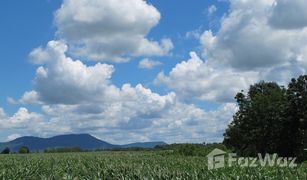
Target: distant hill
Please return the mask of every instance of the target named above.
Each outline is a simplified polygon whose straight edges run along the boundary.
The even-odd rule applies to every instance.
[[[157,145],[162,145],[167,143],[161,142],[152,142],[136,143],[124,145],[117,145],[111,144],[101,140],[94,137],[89,134],[69,134],[67,135],[62,135],[56,136],[49,138],[42,138],[30,136],[21,137],[9,142],[0,143],[0,150],[5,149],[3,148],[8,147],[14,152],[18,151],[21,146],[26,146],[32,151],[42,151],[49,148],[65,148],[78,147],[84,150],[104,149],[123,148],[130,148],[134,147],[141,148],[153,148]]]

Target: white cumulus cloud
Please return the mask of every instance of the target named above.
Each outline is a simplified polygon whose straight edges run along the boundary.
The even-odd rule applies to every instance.
[[[298,0],[291,1],[281,0],[230,0],[230,11],[221,20],[220,29],[214,33],[210,30],[206,30],[200,37],[200,41],[203,61],[193,53],[190,60],[181,62],[174,67],[169,74],[161,73],[157,76],[155,82],[167,85],[171,89],[186,99],[195,98],[217,102],[231,102],[236,93],[252,84],[261,80],[276,81],[282,85],[286,85],[293,77],[306,73],[307,67],[306,45],[307,37],[307,29],[303,23],[297,23],[302,21],[305,17],[302,8],[297,8],[299,16],[295,15],[290,15],[297,6],[305,7],[307,2]],[[286,19],[281,20],[285,24],[271,24],[279,22],[275,19],[281,12]],[[286,4],[291,4],[287,9]],[[286,24],[291,22],[296,24]]]
[[[43,64],[39,63],[34,80],[33,90],[28,91],[23,95],[19,101],[25,103],[35,103],[41,106],[42,114],[36,114],[30,113],[25,109],[20,109],[12,118],[6,117],[5,120],[10,119],[11,124],[19,124],[21,129],[25,131],[32,128],[36,128],[32,133],[36,133],[42,136],[46,136],[65,133],[74,133],[87,132],[108,141],[116,143],[127,142],[132,142],[144,140],[164,140],[168,142],[202,142],[206,136],[208,141],[221,140],[223,130],[231,119],[232,115],[236,109],[236,105],[232,104],[224,104],[214,111],[205,111],[192,104],[188,104],[181,101],[174,92],[170,92],[164,95],[158,94],[140,84],[133,86],[129,83],[123,84],[120,88],[111,83],[111,77],[115,67],[111,65],[97,63],[96,65],[89,66],[78,60],[72,59],[66,55],[67,47],[63,41],[50,41],[45,48],[34,49],[31,54],[34,61],[38,58]],[[37,119],[35,126],[29,123],[30,120]],[[197,63],[202,64],[202,62],[199,58]],[[228,113],[224,113],[226,107]],[[193,57],[198,57],[192,53]],[[40,58],[45,56],[45,60]],[[11,126],[13,129],[18,127]]]
[[[33,129],[33,132],[38,130],[39,129],[35,129],[43,123],[43,116],[40,114],[33,112],[29,112],[27,108],[21,107],[14,115],[10,116],[7,115],[1,107],[0,110],[0,129],[16,129],[24,129],[29,130],[31,127],[31,132]]]
[[[67,41],[70,45],[71,51],[78,55],[92,60],[105,61],[113,61],[120,62],[129,60],[129,56],[139,56],[144,55],[148,56],[155,55],[159,56],[168,54],[173,47],[172,41],[169,39],[162,39],[160,42],[147,39],[146,37],[150,30],[158,24],[161,16],[158,10],[152,5],[142,0],[64,0],[64,1],[60,9],[55,12],[55,22],[58,29],[59,36]]]
[[[176,91],[181,98],[186,99],[196,99],[217,102],[233,102],[235,94],[243,89],[248,87],[249,85],[257,80],[257,72],[248,72],[244,73],[235,71],[231,69],[223,68],[215,68],[211,67],[208,63],[200,59],[194,51],[190,53],[191,58],[176,65],[167,76],[163,73],[160,73],[155,80],[155,84],[165,84],[170,88]]]

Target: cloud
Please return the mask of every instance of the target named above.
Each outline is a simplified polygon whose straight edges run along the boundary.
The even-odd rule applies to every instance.
[[[22,136],[19,134],[12,134],[8,136],[6,140],[9,141],[15,140],[16,139]]]
[[[31,112],[29,112],[27,108],[21,107],[15,114],[11,116],[7,116],[3,109],[1,107],[0,110],[0,129],[22,129],[26,129],[31,128],[31,130],[35,130],[39,125],[43,123],[43,116],[37,113]]]
[[[50,134],[50,132],[64,132],[63,130],[64,128],[60,126],[60,125],[56,127],[52,122],[47,120],[47,117],[42,114],[34,112],[30,112],[27,108],[23,107],[22,107],[17,110],[17,112],[12,115],[11,116],[6,114],[4,110],[0,107],[0,130],[2,131],[15,132],[19,132],[9,135],[6,139],[2,139],[2,141],[7,141],[12,140],[19,137],[23,135],[30,135],[43,136],[46,134]]]
[[[141,60],[138,65],[139,68],[142,69],[151,69],[162,64],[160,61],[157,61],[151,60],[147,58],[146,58],[142,60]]]
[[[44,60],[45,64],[37,69],[34,81],[34,90],[24,94],[20,101],[23,102],[36,102],[40,101],[53,104],[74,104],[89,101],[94,101],[104,93],[111,93],[113,86],[109,86],[109,80],[115,68],[111,65],[103,64],[98,63],[89,67],[78,60],[73,60],[65,55],[68,48],[62,41],[50,41],[45,49],[41,48],[36,49],[31,53],[32,59],[36,60],[41,58],[40,54],[45,54],[47,58]]]
[[[11,97],[7,97],[6,100],[8,104],[12,105],[16,104],[16,101]]]
[[[195,53],[191,53],[191,59],[177,64],[169,74],[160,73],[154,81],[158,84],[164,84],[170,89],[176,92],[178,96],[188,100],[194,98],[206,101],[221,102],[233,102],[235,94],[242,89],[246,89],[252,84],[261,80],[276,81],[282,85],[287,85],[291,78],[306,73],[307,56],[306,52],[307,28],[285,29],[280,29],[273,27],[269,24],[273,14],[278,5],[273,6],[274,3],[280,3],[279,1],[267,0],[261,0],[257,1],[249,0],[231,0],[229,13],[221,19],[221,27],[215,34],[210,30],[206,30],[200,37],[200,41],[202,52],[202,57],[205,61],[201,60]],[[291,13],[291,9],[285,10],[284,13]]]
[[[78,60],[74,60],[66,56],[67,47],[62,41],[50,41],[46,48],[39,48],[40,53],[47,54],[49,58],[44,60],[45,64],[37,68],[36,76],[34,80],[34,88],[32,91],[26,92],[20,100],[22,102],[28,103],[41,101],[46,104],[64,104],[68,105],[93,103],[111,101],[123,98],[122,95],[128,90],[130,85],[128,84],[123,85],[121,89],[113,85],[110,80],[115,68],[111,65],[98,63],[92,66],[88,66]],[[136,90],[142,91],[142,85],[136,86]],[[35,55],[31,58],[35,59]],[[38,52],[36,48],[34,51]]]
[[[0,109],[0,118],[2,119],[6,117],[6,115],[5,111],[1,108]]]
[[[194,51],[190,53],[191,58],[176,65],[167,76],[163,73],[160,73],[155,80],[155,84],[164,84],[168,87],[175,91],[181,98],[189,100],[193,99],[197,99],[206,101],[221,102],[233,102],[235,94],[242,89],[249,87],[249,85],[257,79],[257,72],[249,72],[242,74],[242,72],[237,72],[231,69],[221,68],[215,68],[211,67],[208,63],[200,59]]]
[[[232,115],[237,108],[235,104],[224,104],[214,111],[205,111],[192,104],[188,104],[181,101],[173,91],[163,95],[156,93],[140,84],[133,86],[127,83],[119,87],[112,84],[111,78],[115,68],[111,65],[97,63],[96,65],[89,66],[78,60],[73,59],[67,56],[67,47],[63,41],[50,41],[45,48],[34,49],[31,55],[35,62],[37,57],[44,64],[39,64],[34,81],[33,90],[27,91],[18,102],[38,104],[41,108],[41,114],[31,113],[24,109],[20,109],[14,116],[5,118],[1,121],[10,121],[10,124],[19,124],[19,127],[13,126],[9,127],[13,129],[18,127],[21,132],[26,132],[43,136],[48,136],[58,134],[87,132],[108,141],[115,143],[122,143],[149,140],[164,140],[168,142],[202,142],[204,137],[207,137],[207,141],[221,140],[223,130],[231,119]],[[35,128],[32,133],[29,129]],[[40,59],[42,57],[46,57],[46,59]],[[33,125],[32,121],[37,123]]]
[[[40,102],[38,93],[35,91],[28,91],[27,93],[26,91],[19,101],[20,103],[25,104],[41,104],[41,102]]]
[[[141,141],[153,141],[162,140],[170,143],[179,142],[201,142],[206,141],[208,142],[221,141],[224,130],[232,118],[233,113],[237,112],[237,106],[231,103],[222,105],[217,109],[213,111],[205,111],[192,105],[185,104],[175,101],[164,107],[157,105],[151,110],[147,101],[135,107],[129,106],[134,105],[140,102],[130,102],[130,104],[123,103],[122,105],[114,104],[108,109],[98,111],[94,113],[87,112],[83,114],[80,110],[86,108],[79,105],[58,105],[44,106],[42,109],[52,117],[47,122],[38,127],[39,132],[35,132],[42,136],[47,136],[64,133],[72,133],[88,132],[102,139],[112,143],[118,143],[122,144],[130,142]],[[141,108],[139,111],[137,108]],[[34,128],[30,126],[29,128]]]
[[[202,33],[201,28],[198,29],[186,32],[185,37],[187,39],[194,39],[198,40],[200,37]]]
[[[305,47],[305,43],[307,36],[306,29],[288,30],[283,30],[272,28],[268,23],[272,9],[273,0],[268,1],[252,1],[250,0],[246,1],[240,0],[238,1],[231,1],[230,12],[227,16],[222,19],[220,30],[214,35],[209,31],[205,31],[200,40],[203,51],[203,57],[213,65],[216,66],[229,66],[238,70],[246,71],[251,70],[255,70],[260,71],[265,68],[272,68],[278,66],[283,66],[296,61],[298,56],[302,54]]]
[[[64,0],[64,1],[60,9],[55,12],[55,23],[58,29],[58,35],[69,43],[71,51],[77,55],[91,60],[123,62],[129,60],[129,56],[162,56],[168,54],[173,47],[173,45],[170,39],[163,39],[159,42],[147,39],[146,36],[152,28],[158,24],[161,15],[157,9],[152,5],[142,0],[128,0],[124,1],[118,0]]]
[[[307,13],[306,8],[307,10],[307,4],[305,0],[276,0],[273,5],[271,15],[268,20],[270,24],[271,25],[276,28],[287,29],[298,29],[303,28],[307,26]]]
[[[208,15],[210,16],[214,14],[217,10],[217,7],[214,5],[212,5],[208,7]]]

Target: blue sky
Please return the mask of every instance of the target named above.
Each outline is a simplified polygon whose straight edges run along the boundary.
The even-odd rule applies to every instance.
[[[168,142],[214,142],[222,140],[222,135],[237,108],[233,98],[237,92],[260,80],[275,81],[281,84],[286,84],[290,78],[306,73],[307,27],[307,3],[301,0],[262,0],[255,2],[251,0],[220,0],[204,1],[200,0],[190,1],[128,0],[124,2],[119,0],[43,0],[19,1],[1,1],[0,11],[1,25],[0,80],[2,84],[0,91],[0,141],[7,141],[20,136],[31,135],[46,137],[59,134],[76,133],[89,133],[113,143],[162,140]],[[298,13],[293,16],[293,9]]]

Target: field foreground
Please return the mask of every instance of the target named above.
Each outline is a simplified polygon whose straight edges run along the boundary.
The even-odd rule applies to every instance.
[[[252,168],[230,167],[210,171],[207,167],[207,159],[204,157],[171,155],[160,151],[156,152],[126,151],[128,152],[101,152],[79,153],[45,154],[39,154],[19,155],[15,154],[5,155],[0,155],[0,179],[76,179],[165,179],[277,179],[294,179],[303,180],[307,179],[307,164],[302,164],[295,168],[262,167]]]

